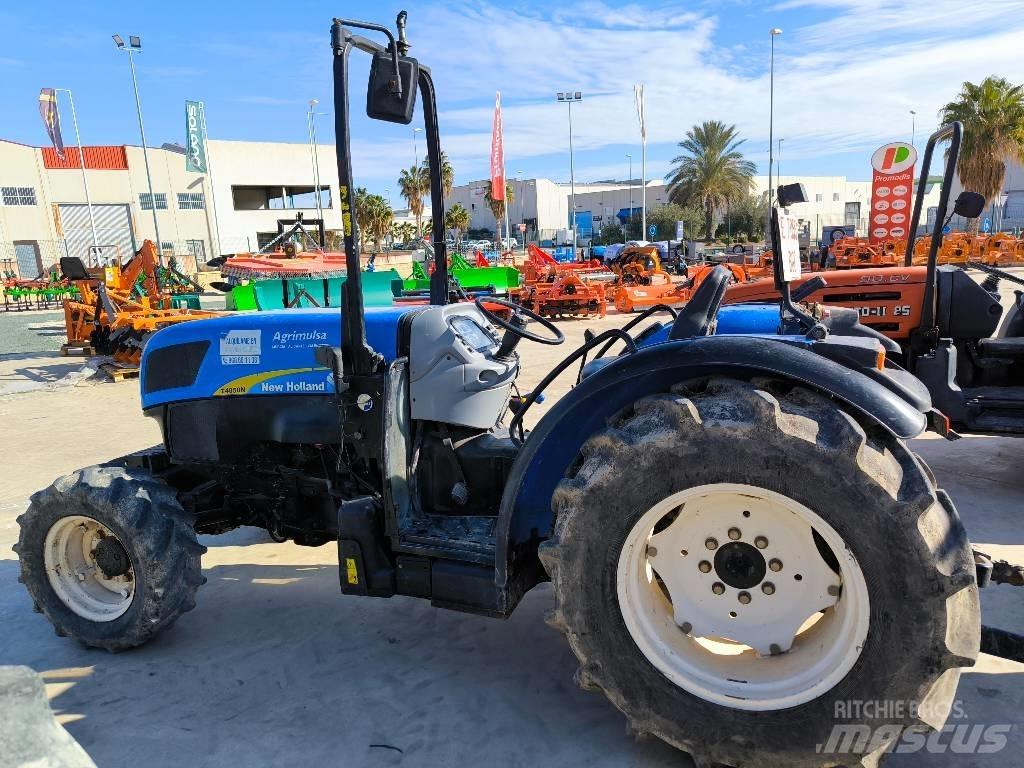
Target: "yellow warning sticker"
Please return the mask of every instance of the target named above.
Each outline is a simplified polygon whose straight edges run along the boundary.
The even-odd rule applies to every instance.
[[[346,582],[352,585],[359,585],[357,565],[355,558],[345,558],[346,572]]]

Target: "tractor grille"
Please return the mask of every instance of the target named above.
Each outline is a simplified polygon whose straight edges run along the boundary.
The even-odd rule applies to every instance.
[[[144,393],[147,394],[168,389],[191,386],[195,382],[202,362],[210,346],[210,340],[200,340],[160,348],[147,354],[144,375]]]

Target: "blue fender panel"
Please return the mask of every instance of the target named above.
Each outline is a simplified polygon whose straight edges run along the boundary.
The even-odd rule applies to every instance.
[[[503,589],[507,584],[509,556],[516,545],[537,537],[548,537],[552,521],[550,502],[554,489],[588,437],[606,427],[608,418],[646,395],[665,392],[678,382],[713,375],[723,375],[744,378],[767,376],[792,380],[834,397],[901,438],[912,438],[926,429],[926,416],[886,387],[864,375],[808,350],[811,343],[797,338],[737,336],[712,336],[645,346],[634,354],[617,358],[614,363],[591,376],[559,400],[532,431],[514,463],[501,503],[496,532],[496,585]]]

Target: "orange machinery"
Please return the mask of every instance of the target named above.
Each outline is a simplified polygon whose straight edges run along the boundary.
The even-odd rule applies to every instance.
[[[146,239],[139,252],[122,265],[116,260],[101,269],[87,270],[79,258],[61,259],[61,270],[77,289],[80,296],[65,299],[64,308],[68,347],[92,347],[97,354],[111,355],[121,364],[138,365],[146,338],[158,329],[172,324],[222,314],[213,311],[173,308],[171,294],[158,286],[157,279],[159,264],[154,244]]]
[[[520,288],[510,290],[510,294],[517,302],[539,314],[549,316],[605,316],[607,298],[604,284],[611,276],[596,259],[580,263],[563,263],[556,260],[549,254],[533,244],[527,244],[527,261],[520,268],[524,279]]]
[[[693,292],[716,265],[712,264],[699,266],[685,282],[675,283],[669,274],[662,269],[657,248],[653,246],[631,246],[623,249],[610,266],[616,274],[616,281],[613,285],[611,298],[618,312],[629,313],[639,311],[661,304],[671,307],[683,306],[689,300]],[[737,264],[723,263],[732,271],[734,280],[745,281],[750,279],[745,267]]]
[[[835,260],[835,269],[856,269],[894,266],[902,262],[905,247],[902,242],[887,240],[873,245],[867,238],[845,237],[833,243],[831,250]]]

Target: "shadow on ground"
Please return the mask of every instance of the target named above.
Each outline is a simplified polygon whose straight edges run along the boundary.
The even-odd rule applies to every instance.
[[[232,565],[207,569],[208,583],[200,590],[198,607],[148,646],[116,655],[87,649],[55,635],[46,619],[34,613],[24,589],[16,583],[16,561],[0,561],[0,660],[6,664],[27,664],[63,690],[52,703],[72,734],[101,766],[330,765],[419,765],[584,766],[603,765],[688,766],[689,760],[656,740],[635,741],[625,733],[625,719],[601,695],[582,692],[571,682],[576,663],[563,639],[541,621],[551,595],[545,587],[531,593],[508,622],[439,610],[409,598],[377,599],[340,596],[335,565]]]

